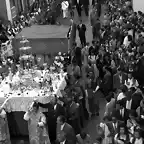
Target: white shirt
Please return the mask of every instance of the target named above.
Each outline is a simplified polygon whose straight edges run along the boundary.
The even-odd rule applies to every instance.
[[[117,123],[113,123],[113,126],[116,130],[117,126]]]
[[[119,75],[120,83],[122,83],[122,77],[123,76]]]
[[[65,122],[62,126],[61,124],[61,129],[62,131],[65,125]]]
[[[62,141],[64,142],[60,142],[60,144],[65,144],[66,140]]]
[[[57,105],[58,104],[54,105],[54,110],[56,110]]]
[[[130,110],[131,109],[132,99],[128,101],[127,99],[126,105],[126,109]]]
[[[122,109],[120,109],[120,113],[123,118],[124,114],[124,108]]]
[[[128,36],[127,35],[124,39],[123,45],[125,45],[125,47],[128,47],[130,43],[128,40]]]
[[[123,100],[121,99],[125,98],[125,96],[123,92],[122,92],[118,95],[117,100],[117,101],[119,100]]]
[[[68,1],[64,1],[61,3],[62,9],[63,10],[64,10],[68,9],[69,5]]]
[[[136,139],[134,143],[135,144],[143,144],[143,139],[141,137],[140,139]],[[133,141],[133,137],[130,141],[131,143]]]

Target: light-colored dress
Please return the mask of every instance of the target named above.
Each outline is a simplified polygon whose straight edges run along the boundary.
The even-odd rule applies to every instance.
[[[6,113],[3,109],[2,112],[0,114],[0,144],[11,144],[9,132],[7,119],[6,114]]]
[[[42,113],[38,111],[37,113],[32,113],[26,112],[24,116],[24,118],[27,122],[28,121],[29,136],[30,144],[50,144],[49,136],[48,134],[48,130],[46,128],[46,118],[43,113]]]
[[[104,136],[102,143],[103,144],[111,144],[112,142],[112,138],[107,136],[111,133],[110,132],[107,125],[105,124],[107,123],[100,123],[100,125],[99,125],[102,130],[103,130]]]

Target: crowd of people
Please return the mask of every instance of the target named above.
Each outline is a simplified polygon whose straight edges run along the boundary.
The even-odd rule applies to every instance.
[[[98,131],[99,135],[97,139],[97,143],[112,144],[114,143],[119,144],[124,144],[128,143],[135,144],[143,144],[143,91],[143,84],[144,80],[142,75],[144,70],[143,63],[143,50],[144,40],[143,31],[144,33],[143,13],[139,11],[140,12],[134,12],[132,6],[132,2],[130,1],[120,0],[122,1],[105,1],[104,5],[105,6],[105,12],[104,19],[101,23],[99,16],[99,12],[96,8],[98,3],[94,3],[92,11],[90,14],[90,18],[92,27],[93,37],[92,45],[86,42],[86,27],[81,20],[79,25],[76,25],[72,19],[71,21],[72,23],[68,33],[68,38],[69,40],[73,39],[74,43],[75,38],[76,38],[75,31],[78,30],[80,40],[82,47],[78,47],[76,43],[73,44],[70,51],[72,53],[71,64],[70,68],[68,72],[71,84],[72,85],[74,81],[83,83],[84,88],[85,92],[83,94],[88,97],[89,108],[88,111],[89,115],[96,115],[99,109],[97,95],[99,91],[102,92],[107,102],[104,116],[103,121],[98,127]],[[74,91],[77,91],[74,87]],[[72,39],[70,36],[72,35]]]
[[[56,95],[50,103],[42,104],[36,99],[28,111],[24,114],[24,119],[29,122],[29,130],[30,142],[31,144],[44,143],[48,143],[89,144],[95,143],[100,144],[144,144],[144,101],[143,97],[144,89],[144,80],[143,76],[144,68],[144,58],[143,54],[144,38],[144,28],[143,30],[144,23],[143,19],[144,15],[142,12],[133,12],[131,1],[121,0],[120,1],[106,0],[103,4],[106,10],[103,23],[100,19],[101,11],[99,1],[93,1],[93,6],[90,17],[93,35],[92,45],[86,41],[86,35],[87,28],[85,24],[84,25],[80,19],[80,24],[77,25],[72,19],[71,21],[71,25],[67,35],[69,42],[74,44],[69,49],[69,55],[65,69],[67,73],[66,78],[67,86],[64,91],[61,91],[63,98],[57,98]],[[84,123],[86,120],[99,115],[100,110],[99,105],[99,97],[100,93],[104,97],[107,103],[105,109],[103,120],[97,127],[97,133],[94,140],[91,140],[91,136],[87,132],[83,131]],[[78,30],[81,44],[81,48],[75,43],[76,35],[76,30]],[[47,109],[48,112],[43,113],[39,110],[40,107]]]

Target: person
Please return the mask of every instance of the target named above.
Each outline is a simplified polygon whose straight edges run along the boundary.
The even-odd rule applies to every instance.
[[[124,84],[127,79],[127,75],[123,72],[122,72],[120,68],[118,68],[116,74],[113,75],[113,89],[120,89],[121,85]]]
[[[112,90],[112,76],[110,72],[108,67],[104,66],[106,67],[103,68],[104,74],[105,72],[104,77],[102,81],[101,88],[104,95],[107,96],[110,91]]]
[[[58,139],[56,140],[55,144],[76,144],[72,142],[73,141],[67,140],[65,132],[62,132],[62,133],[58,135]]]
[[[39,107],[39,105],[35,102],[33,102],[29,109],[24,115],[24,120],[28,121],[29,133],[29,138],[30,144],[43,144],[45,143],[50,144],[50,142],[48,132],[46,126],[46,118],[42,112],[40,112]]]
[[[1,108],[0,109],[0,144],[11,144],[9,131],[7,119],[5,110]]]
[[[80,7],[82,6],[80,0],[76,0],[76,6],[77,12],[79,17],[81,17],[82,8]]]
[[[68,18],[68,12],[69,2],[67,1],[63,1],[61,4],[63,12],[63,18]]]
[[[116,105],[116,101],[114,97],[114,93],[113,92],[109,93],[109,94],[106,98],[107,103],[105,109],[105,115],[111,116],[112,112]]]
[[[121,85],[121,89],[120,87],[121,91],[117,97],[117,101],[121,100],[125,98],[126,98],[126,97],[128,90],[127,86],[125,85]]]
[[[125,124],[127,122],[128,116],[128,111],[125,107],[125,99],[124,99],[117,101],[117,102],[119,106],[119,109],[115,111],[117,111],[117,117],[119,121],[123,121]]]
[[[81,5],[83,5],[84,11],[86,16],[88,17],[89,15],[89,0],[83,0],[85,1],[81,0],[79,1],[81,1]]]
[[[144,128],[144,99],[142,99],[140,103],[140,105],[136,110],[137,114],[138,118],[137,116],[138,122],[140,124],[141,128]]]
[[[124,144],[129,143],[130,139],[127,129],[128,128],[124,125],[126,124],[122,124],[120,125],[119,126],[118,133],[115,135],[114,140],[116,144]]]
[[[100,21],[98,17],[97,19],[95,18],[93,21],[90,22],[92,23],[92,33],[93,33],[93,38],[94,40],[99,40],[100,39],[100,28],[101,28],[101,24]],[[96,20],[95,20],[96,19]],[[94,21],[94,22],[93,21]]]
[[[70,79],[69,78],[69,83],[72,84],[74,84],[75,80],[75,76],[80,76],[81,74],[80,68],[77,64],[75,56],[72,60],[72,62],[67,68],[67,72]]]
[[[105,115],[104,114],[103,120],[104,121],[100,123],[98,127],[97,126],[98,138],[95,140],[101,143],[99,144],[103,143],[101,144],[110,144],[112,141],[112,136],[110,131],[110,127],[108,126],[110,126],[109,122],[110,120],[109,116]],[[99,139],[100,138],[102,139]],[[102,141],[99,141],[100,140]]]
[[[75,43],[76,38],[76,34],[77,26],[73,19],[70,19],[70,27],[67,34],[68,42],[68,50],[70,53],[73,47],[74,42]]]
[[[135,110],[130,110],[129,113],[129,119],[127,121],[127,126],[130,136],[133,136],[134,134],[134,130],[137,128],[139,128],[139,125],[137,121],[137,114]]]
[[[86,38],[85,34],[86,32],[86,28],[85,24],[82,23],[82,20],[80,20],[80,23],[77,27],[79,34],[80,41],[83,48],[86,44]]]
[[[81,133],[76,135],[77,141],[78,144],[92,144],[91,138],[90,135],[83,131]]]
[[[67,112],[68,116],[67,114],[68,122],[74,129],[76,134],[80,133],[81,129],[80,120],[79,108],[79,104],[75,102],[73,96],[72,98],[68,98]]]
[[[137,88],[139,84],[138,83],[136,79],[134,79],[134,76],[133,78],[131,73],[128,74],[128,78],[129,79],[125,80],[125,84],[128,88],[135,87]]]
[[[135,130],[134,133],[134,137],[131,138],[130,141],[131,144],[143,144],[144,141],[141,135],[142,133],[141,128],[140,130],[139,128]]]
[[[135,110],[137,107],[136,103],[133,99],[132,97],[134,94],[136,90],[134,87],[131,87],[128,91],[128,93],[126,99],[126,104],[125,108],[129,111],[131,110]]]
[[[43,104],[39,102],[38,103],[38,104],[40,107],[48,109],[48,112],[45,112],[47,122],[48,128],[49,133],[50,141],[53,142],[56,140],[56,125],[57,117],[61,115],[65,115],[66,114],[65,111],[64,107],[60,104],[58,104],[58,100],[56,96],[54,97],[53,98],[50,103]]]
[[[66,118],[65,117],[61,115],[62,116],[58,116],[57,121],[57,137],[58,135],[59,134],[63,131],[66,135],[66,139],[72,141],[74,144],[76,141],[76,136],[74,130],[71,125],[70,125],[66,122]]]

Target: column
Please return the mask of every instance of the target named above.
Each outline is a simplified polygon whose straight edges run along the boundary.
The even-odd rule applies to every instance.
[[[12,22],[12,16],[11,11],[10,0],[4,0],[6,1],[6,5],[7,13],[8,20]]]

